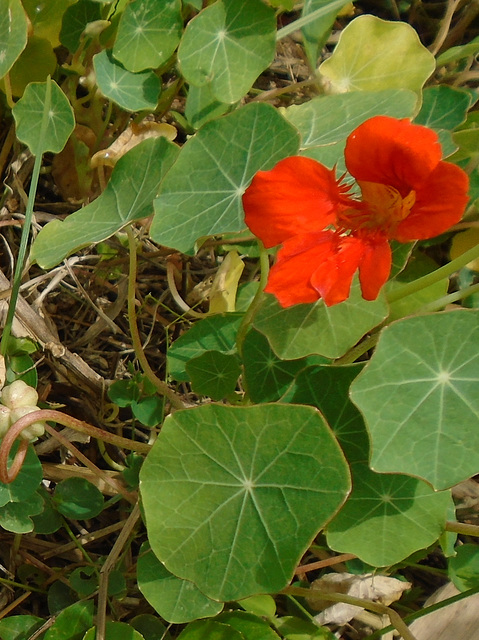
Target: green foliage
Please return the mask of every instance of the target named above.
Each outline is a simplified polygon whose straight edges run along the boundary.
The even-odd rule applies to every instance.
[[[343,456],[331,432],[319,414],[310,407],[270,404],[237,408],[211,404],[171,415],[166,419],[160,434],[140,473],[141,489],[150,543],[155,554],[172,573],[193,582],[208,596],[222,601],[246,597],[258,592],[270,592],[283,588],[290,579],[296,563],[319,530],[336,512],[349,491],[349,473]],[[195,552],[198,548],[205,549],[201,556]]]
[[[188,316],[178,299],[191,284],[187,268],[175,298],[161,295],[157,312],[171,322],[164,333],[157,322],[144,344],[145,353],[130,353],[127,322],[120,321],[122,380],[107,381],[108,397],[118,410],[109,425],[99,413],[97,426],[108,430],[108,442],[121,435],[142,445],[132,453],[109,443],[96,456],[96,430],[89,444],[77,446],[101,469],[98,487],[70,469],[72,477],[42,484],[42,463],[30,445],[16,480],[0,484],[0,527],[14,539],[11,566],[33,550],[35,543],[74,537],[77,549],[64,551],[49,573],[24,563],[8,587],[46,600],[48,606],[22,610],[49,611],[50,619],[20,614],[0,619],[1,639],[28,640],[46,621],[43,640],[94,640],[105,617],[96,602],[108,602],[105,640],[333,640],[332,632],[313,623],[307,599],[295,600],[287,593],[297,565],[343,552],[357,555],[357,572],[411,563],[441,543],[450,578],[461,591],[478,587],[478,556],[476,544],[456,544],[450,523],[457,518],[448,488],[479,473],[477,425],[479,368],[478,343],[477,237],[472,234],[463,263],[454,230],[430,242],[392,243],[393,263],[389,281],[375,302],[364,301],[356,276],[348,300],[328,308],[322,301],[282,308],[273,296],[260,292],[276,250],[264,251],[246,229],[241,198],[257,172],[270,170],[283,158],[299,154],[316,160],[343,176],[345,141],[363,121],[378,115],[410,119],[437,132],[444,158],[469,172],[471,202],[463,222],[477,227],[479,194],[479,123],[473,61],[479,50],[478,36],[468,42],[424,3],[425,20],[406,3],[350,3],[340,0],[226,0],[181,2],[177,0],[5,0],[0,16],[0,114],[6,131],[16,132],[13,145],[6,134],[3,162],[24,146],[37,157],[28,206],[41,212],[53,193],[74,205],[76,211],[46,223],[39,215],[30,254],[35,269],[50,269],[91,244],[99,243],[100,267],[87,265],[95,287],[105,277],[113,284],[126,273],[121,229],[137,222],[141,240],[159,252],[142,256],[152,268],[163,268],[165,254],[201,252],[184,265],[201,264],[206,279],[232,248],[237,250],[245,264],[235,312],[214,314],[185,300],[207,317]],[[5,347],[7,383],[20,378],[37,385],[37,351],[52,345],[17,337]],[[102,538],[110,514],[132,528],[118,531],[122,549]],[[137,367],[152,354],[166,359],[166,374]],[[73,193],[54,183],[59,167],[80,189]],[[144,122],[169,128],[154,139],[141,138]],[[453,24],[465,24],[468,3],[458,3]],[[23,197],[17,170],[4,182]],[[128,302],[143,305],[144,288],[139,287]],[[14,202],[5,190],[2,213]],[[379,5],[382,17],[362,13]],[[23,533],[34,533],[26,546],[20,542]],[[139,499],[144,526],[133,506]],[[156,614],[143,613],[146,600]],[[104,257],[116,260],[111,271]]]
[[[93,484],[82,478],[76,477],[72,477],[64,480],[57,485],[54,494],[54,501],[59,512],[66,517],[78,519],[83,519],[92,518],[98,515],[103,509],[104,503],[102,494]]]
[[[435,61],[433,56],[421,43],[416,32],[408,24],[401,22],[388,22],[371,15],[363,15],[354,20],[342,31],[340,40],[332,56],[320,65],[319,71],[334,92],[361,91],[376,91],[384,89],[410,89],[419,95],[424,84],[435,68]]]

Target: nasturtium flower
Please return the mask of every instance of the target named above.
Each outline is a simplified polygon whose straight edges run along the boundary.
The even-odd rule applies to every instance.
[[[352,186],[344,183],[344,175],[337,180],[335,171],[308,157],[295,156],[282,159],[271,171],[259,171],[242,197],[246,224],[268,249],[281,244],[275,265],[271,269],[265,291],[274,294],[283,307],[316,301],[321,297],[328,307],[348,299],[353,277],[358,271],[363,299],[374,300],[389,277],[391,268],[391,251],[389,241],[408,242],[427,239],[441,234],[461,219],[468,201],[468,177],[459,166],[441,160],[442,153],[437,134],[426,127],[412,124],[409,120],[378,116],[366,121],[352,132],[346,142],[345,161],[348,172],[355,178],[362,197],[352,193]]]

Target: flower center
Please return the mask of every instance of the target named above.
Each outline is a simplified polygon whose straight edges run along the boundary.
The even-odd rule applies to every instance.
[[[389,236],[393,234],[399,223],[407,217],[415,203],[416,194],[413,189],[403,198],[399,192],[393,187],[377,183],[358,181],[362,194],[362,204],[356,209],[349,209],[341,213],[338,222],[345,227],[353,230],[364,229],[372,229],[381,230]]]

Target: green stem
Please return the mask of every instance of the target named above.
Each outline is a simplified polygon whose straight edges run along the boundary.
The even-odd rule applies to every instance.
[[[17,301],[19,293],[29,237],[32,224],[34,204],[38,183],[42,160],[42,153],[36,153],[35,159],[29,192],[28,201],[25,214],[25,219],[21,236],[19,251],[17,258],[10,300],[4,329],[0,344],[0,354],[5,357],[7,353]],[[46,90],[44,107],[39,135],[40,145],[43,143],[48,122],[48,116],[51,105],[51,79],[48,75]]]
[[[424,276],[412,282],[406,284],[393,290],[388,296],[388,302],[392,303],[405,297],[411,295],[436,283],[448,277],[468,264],[479,257],[479,244],[478,244],[453,260],[447,264]]]
[[[300,596],[310,599],[317,598],[317,599],[348,604],[360,607],[367,610],[372,611],[380,615],[386,615],[390,618],[391,622],[404,640],[416,640],[414,636],[397,612],[383,604],[345,594],[339,593],[324,592],[319,590],[314,590],[307,588],[288,586],[281,593]]]
[[[264,288],[266,285],[269,273],[269,256],[262,243],[258,239],[258,244],[260,252],[259,261],[260,259],[260,276],[258,288],[252,301],[242,320],[237,334],[236,343],[239,355],[242,357],[244,340],[251,324],[251,322],[257,311],[262,301]]]
[[[458,602],[479,592],[479,585],[467,591],[463,592],[420,610],[406,616],[402,619],[404,623],[409,624],[415,620],[455,603]],[[386,634],[394,630],[394,626],[391,625],[374,632],[369,636],[370,640],[375,640]]]
[[[349,3],[344,0],[337,0],[330,2],[325,6],[320,7],[314,11],[285,26],[277,31],[276,39],[280,40],[301,28],[322,17],[327,14],[331,13],[335,10],[340,11],[342,7]]]
[[[157,377],[151,368],[143,350],[136,319],[135,303],[136,295],[137,252],[136,241],[131,226],[126,228],[129,246],[129,268],[128,291],[128,318],[131,337],[135,354],[145,375],[155,388],[159,394],[166,397],[174,408],[184,410],[185,406],[179,395],[169,388],[167,384]]]
[[[447,521],[445,529],[450,532],[459,534],[472,536],[479,537],[479,526],[465,523],[451,521]]]
[[[443,309],[448,305],[468,297],[479,292],[479,282],[478,284],[472,285],[466,288],[442,297],[435,301],[430,303],[419,309],[416,313],[421,314],[435,311]]]

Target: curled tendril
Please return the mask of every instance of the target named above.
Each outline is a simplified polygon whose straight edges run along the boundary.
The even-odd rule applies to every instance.
[[[29,443],[26,439],[22,439],[13,461],[9,469],[8,462],[11,449],[16,439],[20,436],[21,432],[35,422],[42,422],[51,421],[111,444],[141,453],[148,453],[151,447],[150,445],[133,441],[123,437],[110,433],[58,411],[47,409],[40,409],[19,418],[9,429],[2,441],[0,448],[0,482],[8,484],[14,481],[21,469],[26,455]],[[49,427],[50,434],[55,436],[55,431]]]

